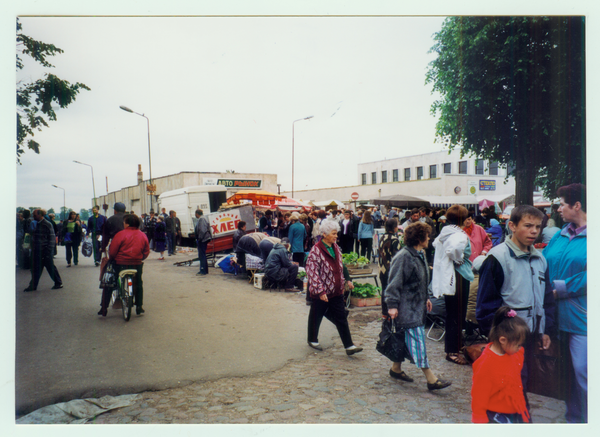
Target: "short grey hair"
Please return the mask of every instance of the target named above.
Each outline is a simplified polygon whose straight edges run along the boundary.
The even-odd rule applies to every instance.
[[[320,226],[319,231],[321,235],[326,235],[330,234],[333,230],[338,230],[339,232],[339,225],[337,221],[329,219],[326,219],[321,222]]]

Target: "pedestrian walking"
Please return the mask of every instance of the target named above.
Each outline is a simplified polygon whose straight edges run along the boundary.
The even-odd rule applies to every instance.
[[[421,221],[408,226],[404,232],[404,242],[406,246],[395,255],[391,262],[389,274],[389,282],[385,290],[385,299],[389,316],[397,327],[405,330],[405,343],[410,354],[409,360],[421,369],[427,380],[427,387],[429,391],[438,390],[450,386],[451,382],[440,379],[431,371],[427,357],[424,326],[426,319],[426,314],[432,310],[432,303],[428,298],[429,268],[424,251],[429,246],[429,236],[431,232],[431,226]],[[414,382],[413,378],[409,376],[401,369],[402,361],[393,363],[389,373],[391,377],[408,382]]]
[[[361,249],[361,256],[367,258],[370,263],[371,259],[373,250],[373,242],[374,226],[370,211],[366,210],[363,215],[361,222],[359,224],[358,233],[358,237],[360,241]]]
[[[101,252],[99,239],[103,235],[104,227],[106,223],[106,217],[99,214],[99,206],[95,205],[92,209],[92,216],[88,220],[87,230],[86,235],[92,234],[93,252],[96,267],[100,265],[101,256]]]
[[[66,255],[67,267],[71,267],[71,261],[73,261],[74,265],[78,265],[79,247],[81,243],[82,230],[80,222],[77,219],[77,213],[74,211],[70,211],[67,222],[63,226],[63,232],[62,239],[64,242],[66,250]]]
[[[37,290],[38,282],[45,267],[54,283],[53,289],[60,289],[64,287],[60,276],[53,262],[54,251],[56,239],[52,225],[48,220],[44,218],[46,211],[42,209],[37,209],[33,211],[33,219],[36,223],[32,236],[31,250],[32,278],[29,285],[24,291],[29,292]]]
[[[153,238],[154,248],[155,251],[160,253],[160,257],[159,260],[164,260],[164,252],[166,248],[166,227],[164,222],[164,218],[161,216],[156,217],[156,224],[154,228]]]
[[[344,293],[346,286],[350,290],[354,288],[347,271],[343,265],[341,250],[336,243],[339,224],[333,220],[323,220],[319,228],[322,237],[318,243],[314,245],[309,254],[306,265],[306,272],[308,277],[311,306],[308,319],[308,343],[310,347],[319,350],[323,350],[318,341],[319,329],[324,316],[336,326],[347,355],[352,355],[364,349],[354,345],[348,324]]]

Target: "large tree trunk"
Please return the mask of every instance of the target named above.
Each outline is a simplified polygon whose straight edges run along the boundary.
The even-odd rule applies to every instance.
[[[528,150],[523,153],[518,153],[517,156],[515,175],[515,180],[516,184],[515,191],[515,206],[526,204],[529,205],[533,205],[534,182],[536,173],[533,167],[534,160]]]

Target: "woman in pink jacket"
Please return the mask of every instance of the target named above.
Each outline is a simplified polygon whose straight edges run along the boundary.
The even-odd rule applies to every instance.
[[[464,222],[464,226],[463,230],[466,232],[470,239],[472,252],[469,258],[471,262],[476,258],[481,255],[485,256],[492,247],[492,241],[484,229],[480,226],[474,223],[472,217],[468,217]]]

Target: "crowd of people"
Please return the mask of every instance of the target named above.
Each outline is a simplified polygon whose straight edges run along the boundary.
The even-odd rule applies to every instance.
[[[352,341],[345,301],[347,295],[354,287],[342,258],[343,254],[356,252],[371,261],[376,254],[382,286],[382,316],[405,334],[405,358],[422,370],[429,391],[450,387],[451,382],[438,378],[431,369],[427,355],[424,329],[435,298],[445,304],[445,360],[458,365],[469,364],[463,348],[464,337],[476,328],[490,341],[473,365],[472,422],[514,423],[531,421],[527,396],[534,353],[557,342],[565,362],[561,379],[566,385],[567,422],[587,423],[587,222],[585,185],[574,184],[558,189],[560,204],[552,207],[551,216],[528,204],[515,207],[506,223],[501,223],[492,206],[477,214],[461,205],[453,205],[446,210],[425,207],[403,211],[393,207],[383,213],[379,208],[352,210],[314,210],[307,214],[267,212],[257,219],[258,232],[246,233],[247,222],[239,222],[233,238],[233,249],[240,267],[255,259],[263,263],[265,277],[274,283],[284,284],[285,291],[300,291],[297,278],[300,266],[305,268],[308,284],[306,298],[310,306],[307,340],[309,347],[322,351],[318,336],[323,316],[335,325],[347,354],[352,355],[363,350]],[[85,237],[92,241],[94,262],[98,266],[108,255],[117,267],[137,270],[135,299],[137,315],[143,314],[143,262],[153,250],[164,260],[164,252],[174,256],[181,233],[181,225],[174,211],[144,214],[140,217],[125,212],[125,206],[118,201],[111,217],[106,219],[95,206],[86,224],[72,211],[66,221],[57,224],[44,210],[24,211],[17,218],[17,257],[22,267],[31,269],[31,281],[25,292],[35,291],[45,267],[58,290],[64,286],[54,263],[57,242],[65,245],[67,267],[78,266],[80,245]],[[198,275],[208,275],[206,252],[211,237],[210,226],[202,210],[197,209],[195,231],[200,267]],[[402,369],[402,360],[393,362],[389,371],[390,377],[409,383],[415,380]],[[112,290],[104,288],[99,315],[106,316]],[[372,247],[375,229],[384,228],[375,254]],[[466,314],[469,303],[475,307],[475,318],[469,321]]]

